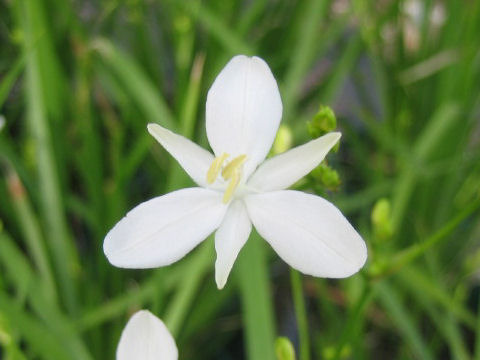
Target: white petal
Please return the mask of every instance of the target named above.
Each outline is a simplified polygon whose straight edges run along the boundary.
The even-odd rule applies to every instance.
[[[305,144],[294,148],[286,152],[269,159],[262,163],[248,181],[248,186],[261,192],[286,189],[311,171],[322,161],[333,146],[337,143],[341,136],[340,132],[332,132]]]
[[[261,58],[241,56],[233,57],[217,77],[208,93],[206,108],[206,129],[209,142],[216,156],[227,152],[232,158],[245,153],[249,158],[244,166],[244,173],[247,177],[266,156],[274,140],[282,114],[282,104],[277,84],[267,64]]]
[[[338,209],[334,205],[320,197],[302,192],[286,190],[247,196],[245,200],[250,218],[259,233],[289,265],[303,273],[319,277],[340,278],[350,276],[359,270],[366,261],[367,251],[364,241]]]
[[[239,252],[246,242],[251,231],[251,223],[244,205],[242,201],[237,200],[232,202],[215,236],[215,246],[217,255],[217,259],[215,265],[215,277],[218,289],[222,289],[226,283],[230,272]]]
[[[132,210],[109,231],[104,242],[104,251],[110,263],[118,267],[129,268],[149,268],[168,265],[178,260],[184,256],[216,229],[219,227],[226,211],[227,207],[222,201],[222,194],[211,190],[200,188],[189,188],[172,192],[166,195],[152,199],[139,205]]]
[[[174,133],[169,130],[164,128],[157,124],[150,123],[147,127],[148,131],[178,162],[192,179],[199,185],[203,187],[207,186],[206,178],[207,172],[214,158],[212,154],[188,139],[180,135]]]
[[[174,360],[178,359],[178,351],[174,340],[167,328],[161,320],[146,310],[141,310],[134,314],[128,322],[123,331],[117,349],[116,360]]]

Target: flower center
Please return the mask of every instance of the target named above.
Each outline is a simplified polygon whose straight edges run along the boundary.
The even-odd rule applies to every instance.
[[[247,157],[245,154],[237,156],[230,161],[224,166],[223,165],[229,156],[227,153],[223,153],[223,154],[215,158],[212,163],[207,173],[207,183],[210,184],[214,183],[218,176],[221,170],[221,175],[224,180],[228,181],[228,185],[225,191],[223,198],[223,203],[228,203],[233,195],[240,181],[241,177],[241,172],[243,165],[247,159]]]

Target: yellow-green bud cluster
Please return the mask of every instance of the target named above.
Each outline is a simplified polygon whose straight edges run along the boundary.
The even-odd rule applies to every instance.
[[[334,112],[331,108],[327,106],[321,105],[318,111],[315,115],[312,120],[307,123],[308,132],[312,138],[317,138],[336,129],[336,117]]]
[[[330,190],[335,190],[339,187],[340,183],[340,178],[336,170],[332,169],[330,166],[323,162],[312,171],[312,176],[316,179],[320,181],[323,186]]]

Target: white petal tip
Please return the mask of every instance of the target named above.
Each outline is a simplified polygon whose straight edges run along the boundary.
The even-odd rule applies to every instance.
[[[218,290],[222,290],[225,286],[226,285],[226,281],[224,280],[220,280],[216,279],[217,288]]]
[[[147,129],[149,133],[153,136],[155,136],[159,131],[166,130],[158,124],[154,123],[150,123],[147,125]]]
[[[331,145],[332,147],[338,142],[342,135],[340,132],[331,132],[326,134],[323,136],[331,141]]]
[[[359,252],[358,250],[358,255],[357,259],[353,260],[350,266],[343,271],[338,273],[328,277],[333,278],[347,278],[354,275],[360,271],[363,267],[365,264],[368,257],[368,252],[367,247],[365,242],[360,238],[361,239],[357,239],[362,242],[362,248]]]
[[[106,235],[103,245],[103,250],[106,257],[109,263],[114,266],[120,268],[139,268],[134,266],[129,266],[128,261],[125,261],[125,256],[122,256],[115,238],[113,235],[114,228]]]
[[[336,137],[337,141],[341,138],[342,135],[341,132],[331,132],[332,135]]]
[[[225,286],[228,279],[228,273],[229,272],[225,273],[224,265],[223,268],[217,261],[215,265],[215,280],[218,290],[222,290]]]
[[[136,359],[151,360],[155,359],[172,360],[178,359],[178,351],[174,339],[165,325],[162,321],[147,310],[140,310],[131,317],[123,331],[117,349],[116,360],[129,360]]]

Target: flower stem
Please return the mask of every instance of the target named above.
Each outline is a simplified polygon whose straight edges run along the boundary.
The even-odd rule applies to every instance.
[[[267,270],[267,265],[265,249],[265,244],[254,231],[242,250],[238,259],[239,279],[243,310],[242,312],[245,334],[247,353],[246,359],[254,360],[275,360],[274,347],[274,319],[270,287]]]
[[[293,299],[297,323],[299,338],[299,360],[310,360],[310,346],[309,339],[308,322],[303,294],[302,281],[301,274],[297,271],[291,268],[290,274],[292,290]]]

